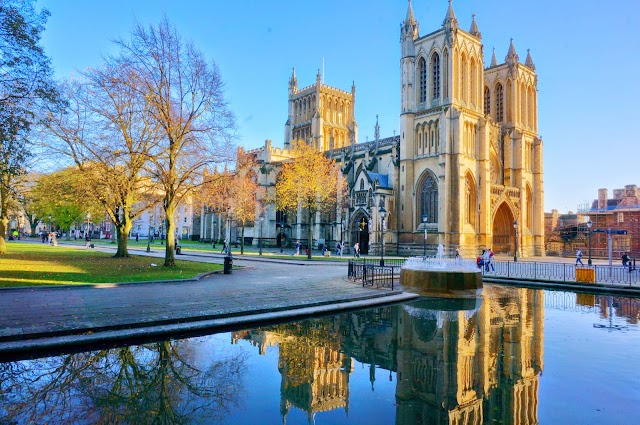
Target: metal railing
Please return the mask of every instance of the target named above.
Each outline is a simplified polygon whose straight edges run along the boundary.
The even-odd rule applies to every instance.
[[[349,260],[348,267],[348,280],[361,281],[363,286],[372,286],[388,288],[394,290],[394,281],[399,278],[401,265],[405,260],[395,260],[399,263],[398,265],[388,264],[386,259],[384,267],[379,265],[379,260],[365,259],[359,260]]]
[[[586,266],[577,266],[574,264],[558,263],[518,262],[499,262],[497,261],[493,263],[495,271],[489,265],[489,271],[484,265],[481,270],[483,274],[488,277],[492,276],[514,278],[522,278],[545,281],[577,281],[576,276],[576,270],[594,270],[595,283],[603,283],[629,285],[636,285],[640,283],[640,269],[618,266],[598,265]]]

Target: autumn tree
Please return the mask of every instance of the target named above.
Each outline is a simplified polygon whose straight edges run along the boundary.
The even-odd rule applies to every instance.
[[[250,222],[255,222],[257,217],[263,213],[263,206],[257,203],[257,195],[258,186],[255,171],[256,163],[253,156],[244,152],[242,149],[239,149],[235,172],[230,181],[231,183],[231,210],[236,220],[241,226],[241,254],[244,254],[244,237],[246,225]]]
[[[342,199],[346,187],[345,182],[335,161],[303,142],[299,141],[292,146],[293,156],[292,162],[284,163],[276,185],[275,198],[276,209],[294,212],[300,207],[306,214],[308,227],[308,242],[310,249],[313,242],[313,229],[315,225],[317,214],[328,212],[335,207],[339,199]],[[311,249],[308,250],[308,258],[311,258]]]
[[[142,94],[141,83],[134,70],[120,67],[117,61],[107,59],[102,67],[90,69],[81,73],[81,78],[61,84],[61,91],[67,102],[67,106],[63,111],[49,114],[45,124],[49,137],[47,143],[50,149],[71,159],[90,186],[84,195],[101,204],[116,228],[118,247],[115,257],[128,257],[128,236],[135,219],[150,207],[159,201],[159,191],[153,181],[144,171],[149,163],[152,150],[157,146],[159,131],[158,124],[151,114],[148,99]]]
[[[6,234],[10,209],[15,206],[16,188],[26,172],[27,161],[31,156],[29,135],[31,127],[37,116],[36,111],[45,103],[55,104],[58,100],[52,83],[50,64],[40,44],[40,38],[49,13],[45,10],[37,11],[34,6],[35,0],[3,0],[0,4],[0,191],[0,254],[6,253]]]
[[[149,103],[149,112],[160,128],[160,142],[150,157],[151,165],[147,171],[158,184],[162,192],[167,234],[164,267],[175,266],[174,250],[176,225],[174,216],[178,205],[187,198],[194,195],[200,185],[207,182],[204,173],[208,166],[229,161],[233,152],[231,140],[235,119],[229,108],[224,95],[224,85],[217,64],[208,61],[192,43],[183,41],[175,29],[165,18],[158,26],[145,27],[139,24],[134,28],[129,41],[122,40],[118,42],[121,52],[116,63],[138,78],[136,87]]]
[[[51,224],[67,233],[67,239],[70,239],[70,229],[73,224],[83,222],[88,212],[95,219],[105,216],[103,208],[91,198],[85,196],[88,187],[86,178],[73,167],[40,176],[31,190],[30,195],[32,199],[32,211],[43,221],[49,224],[49,216]]]

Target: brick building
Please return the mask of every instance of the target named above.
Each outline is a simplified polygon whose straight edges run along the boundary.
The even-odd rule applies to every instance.
[[[578,210],[578,222],[588,236],[586,226],[582,225],[591,219],[593,224],[591,230],[602,229],[625,230],[627,235],[612,235],[612,255],[614,260],[620,259],[621,255],[626,252],[633,258],[640,258],[640,192],[637,185],[632,184],[620,189],[613,189],[613,198],[608,198],[608,189],[598,189],[598,197],[590,205]],[[591,233],[591,244],[592,256],[596,258],[608,258],[608,250],[607,233]],[[588,248],[588,238],[582,248],[586,254]]]

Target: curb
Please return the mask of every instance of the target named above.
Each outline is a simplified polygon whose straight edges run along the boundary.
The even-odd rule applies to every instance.
[[[151,323],[138,326],[118,329],[114,328],[106,328],[99,330],[78,330],[73,334],[67,333],[63,335],[46,334],[38,337],[30,336],[24,340],[12,340],[0,342],[0,361],[22,358],[19,356],[32,355],[37,351],[37,356],[51,355],[54,350],[85,349],[92,346],[102,346],[119,343],[132,343],[138,341],[146,341],[160,337],[181,336],[197,334],[207,334],[249,326],[263,325],[277,321],[302,319],[317,316],[396,303],[406,302],[420,297],[420,295],[395,291],[391,293],[371,295],[362,298],[338,303],[332,302],[318,303],[317,305],[289,306],[264,311],[258,310],[198,318],[182,318],[171,320],[166,323]]]

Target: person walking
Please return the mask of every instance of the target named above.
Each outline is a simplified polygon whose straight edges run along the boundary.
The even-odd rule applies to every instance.
[[[483,250],[482,259],[485,271],[485,272],[489,272],[489,270],[490,254],[489,249],[485,249],[487,250]]]
[[[294,255],[297,256],[301,255],[300,254],[300,244],[298,240],[296,240],[295,245],[295,251]]]
[[[341,244],[339,241],[336,246],[336,255],[338,256],[342,256]]]
[[[582,257],[582,252],[579,248],[576,253],[576,267],[579,264],[583,266],[584,265],[581,259]]]
[[[491,271],[495,272],[494,261],[494,253],[492,250],[492,248],[489,248],[489,267],[488,265],[487,270],[488,272],[490,267]]]
[[[622,258],[622,263],[623,267],[626,267],[628,262],[629,262],[629,257],[626,252],[622,254],[621,260]]]
[[[360,256],[360,247],[359,242],[356,242],[354,245],[354,257],[359,258]]]
[[[86,248],[90,248],[91,242],[91,238],[89,233],[87,231],[85,238],[85,246]]]
[[[455,257],[456,259],[461,258],[459,248],[459,246],[456,246],[455,253]]]

